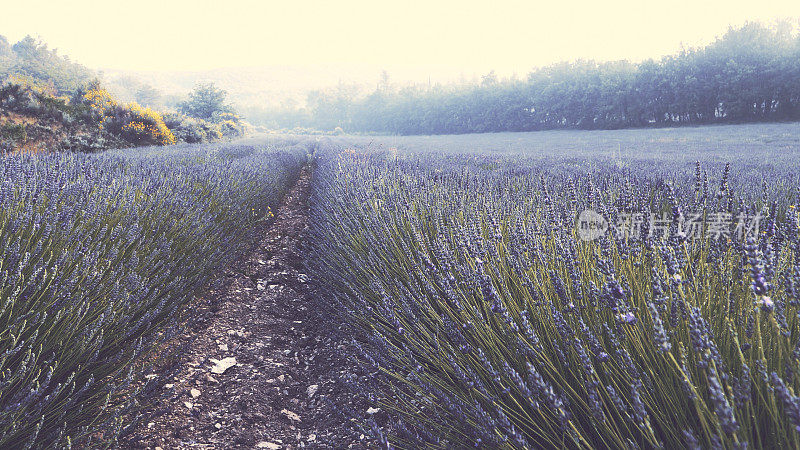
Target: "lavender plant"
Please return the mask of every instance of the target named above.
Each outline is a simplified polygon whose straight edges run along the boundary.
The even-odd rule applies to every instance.
[[[517,155],[379,153],[355,149],[320,153],[311,203],[313,245],[308,265],[317,286],[320,305],[345,318],[366,367],[382,372],[387,392],[382,406],[394,416],[392,440],[397,447],[608,448],[800,448],[800,334],[798,308],[800,243],[797,206],[799,182],[795,168],[769,169],[769,179],[760,178],[757,164],[728,165],[641,160],[622,166],[612,159],[533,158]],[[580,239],[575,220],[586,208],[597,212],[612,226],[631,214],[653,215],[663,223],[646,221],[627,234],[614,227],[594,242]],[[757,233],[740,233],[736,220],[717,220],[741,215],[763,217]],[[695,240],[683,226],[690,215],[702,234]]]
[[[77,442],[111,442],[132,402],[130,382],[144,366],[136,362],[160,338],[169,336],[175,316],[214,275],[215,271],[249,243],[248,237],[259,222],[266,220],[307,159],[304,145],[246,144],[115,151],[100,155],[56,154],[36,156],[8,156],[0,159],[0,384],[0,448],[67,447]]]

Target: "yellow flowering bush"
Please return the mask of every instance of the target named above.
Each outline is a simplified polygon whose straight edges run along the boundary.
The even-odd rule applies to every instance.
[[[171,145],[177,142],[176,137],[165,123],[161,114],[149,108],[142,107],[136,103],[124,105],[118,103],[108,91],[100,88],[92,88],[82,97],[97,121],[100,129],[105,129],[136,145]]]
[[[165,124],[161,114],[149,108],[142,107],[135,103],[128,105],[130,109],[131,120],[126,123],[122,126],[122,134],[126,139],[138,144],[143,144],[154,143],[160,145],[171,145],[177,142],[174,134]]]
[[[83,98],[85,103],[90,107],[92,111],[104,117],[108,111],[112,110],[113,108],[117,106],[117,102],[109,92],[101,88],[93,88],[84,94]]]

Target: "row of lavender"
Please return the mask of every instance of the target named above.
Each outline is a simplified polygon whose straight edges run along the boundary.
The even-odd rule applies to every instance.
[[[333,150],[319,155],[311,209],[313,247],[308,263],[322,304],[341,314],[350,327],[368,373],[381,372],[385,383],[381,407],[391,413],[391,442],[401,447],[451,448],[465,446],[525,448],[800,448],[800,321],[800,233],[797,208],[800,183],[797,166],[765,169],[742,159],[729,166],[718,162],[706,164],[486,155],[426,154]],[[586,210],[600,219],[590,234],[575,225]],[[629,227],[631,217],[651,218]]]
[[[117,151],[99,155],[57,154],[34,156],[10,156],[0,159],[0,413],[0,448],[63,447],[90,438],[108,441],[121,429],[120,417],[128,411],[133,398],[130,382],[146,368],[137,358],[175,330],[175,316],[209,280],[218,268],[247,246],[254,227],[272,217],[271,210],[298,175],[308,156],[304,145],[258,143],[251,145],[215,145]]]

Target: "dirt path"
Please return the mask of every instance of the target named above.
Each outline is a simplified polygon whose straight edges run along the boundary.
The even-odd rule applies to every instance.
[[[239,262],[238,267],[227,272],[219,288],[212,289],[198,303],[193,329],[179,338],[180,356],[170,370],[157,374],[158,388],[140,426],[120,443],[123,448],[173,449],[178,448],[376,448],[362,430],[370,405],[353,397],[344,387],[343,378],[363,375],[353,372],[347,359],[348,345],[333,337],[331,323],[320,317],[306,293],[300,248],[307,228],[307,202],[310,186],[310,173],[305,169],[296,186],[288,193],[276,215],[277,221],[265,230],[263,239],[253,254]],[[235,357],[235,364],[224,370],[224,364],[233,362]]]

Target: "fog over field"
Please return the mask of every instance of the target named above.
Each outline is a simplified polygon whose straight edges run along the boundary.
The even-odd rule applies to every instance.
[[[174,107],[176,97],[184,95],[199,82],[213,82],[228,91],[235,105],[246,109],[306,106],[309,91],[334,89],[341,84],[352,87],[353,96],[366,95],[381,83],[384,70],[395,87],[477,83],[491,71],[502,79],[509,77],[526,78],[531,70],[564,61],[589,60],[600,62],[624,60],[636,62],[678,53],[681,49],[708,45],[724,34],[729,26],[739,27],[749,21],[760,21],[768,25],[781,18],[796,22],[800,8],[795,2],[778,1],[759,4],[743,1],[672,2],[669,6],[625,0],[601,3],[585,2],[572,6],[509,0],[489,3],[476,1],[405,2],[401,4],[355,0],[336,2],[312,1],[268,1],[236,0],[223,5],[213,1],[181,2],[140,1],[122,15],[112,6],[89,0],[57,2],[34,0],[3,5],[0,31],[13,43],[29,33],[93,70],[100,71],[117,94],[133,98],[132,83],[147,83],[163,94],[165,106]]]

